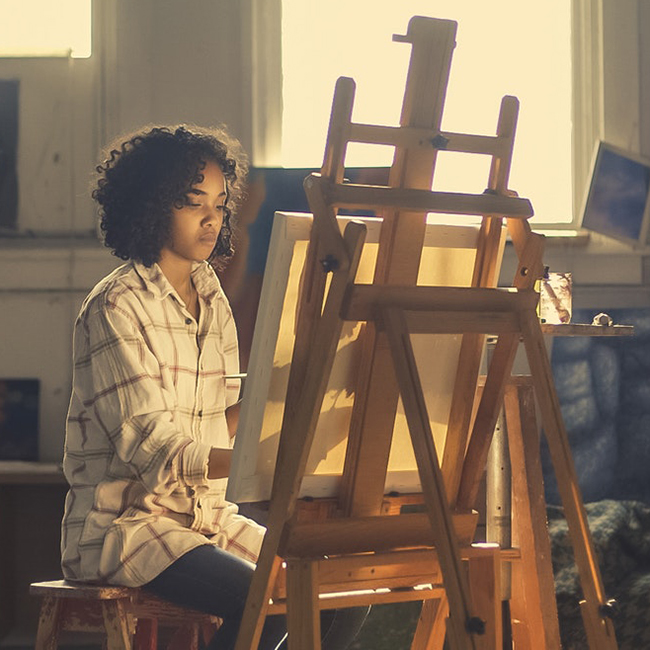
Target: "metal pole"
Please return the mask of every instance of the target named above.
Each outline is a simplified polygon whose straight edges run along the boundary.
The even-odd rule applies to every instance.
[[[486,482],[486,541],[498,543],[501,548],[511,548],[512,544],[511,505],[511,469],[507,437],[507,426],[504,412],[502,408],[498,417],[488,456]],[[503,619],[503,646],[504,650],[512,648],[509,601],[511,597],[511,562],[502,562],[501,567],[501,579],[502,591],[501,595]],[[489,338],[487,344],[487,362],[489,367],[496,342],[496,338]]]

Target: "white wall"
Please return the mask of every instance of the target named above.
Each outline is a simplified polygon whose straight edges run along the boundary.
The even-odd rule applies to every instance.
[[[94,283],[115,267],[117,260],[98,247],[38,247],[29,248],[0,249],[0,373],[3,378],[40,378],[39,451],[41,461],[56,462],[62,458],[63,430],[71,383],[72,330],[75,317],[83,299]]]
[[[19,104],[18,165],[19,187],[19,225],[23,231],[52,231],[89,230],[92,226],[92,209],[87,190],[89,173],[92,168],[96,146],[93,85],[94,61],[78,59],[0,59],[0,78],[19,80]]]
[[[251,65],[252,36],[265,26],[246,23],[257,0],[97,0],[93,58],[86,60],[0,60],[0,78],[20,78],[21,84],[19,171],[21,180],[19,228],[49,236],[30,239],[0,239],[0,377],[40,377],[42,384],[40,447],[43,461],[56,461],[61,458],[65,412],[69,395],[72,322],[85,293],[118,262],[90,239],[78,239],[79,233],[90,233],[95,227],[94,211],[88,196],[89,179],[99,147],[120,133],[154,122],[227,123],[248,149],[259,134],[253,133],[251,95],[255,81]],[[602,17],[605,22],[604,94],[602,99],[605,135],[626,147],[634,144],[650,156],[650,4],[641,0],[604,0]],[[554,270],[573,270],[577,297],[586,307],[614,300],[632,305],[649,303],[643,256],[595,239],[586,249],[569,246],[548,247],[546,261]],[[511,257],[508,253],[504,278],[510,274]],[[259,127],[259,106],[255,116]]]
[[[94,53],[91,59],[0,59],[0,78],[20,79],[19,150],[19,231],[26,236],[0,239],[0,378],[41,378],[40,431],[40,460],[55,462],[62,458],[64,423],[71,383],[71,339],[74,320],[84,296],[99,279],[120,263],[95,241],[95,211],[88,192],[99,149],[118,135],[151,123],[193,123],[208,125],[224,122],[245,145],[250,141],[250,110],[242,108],[242,96],[249,90],[242,60],[241,16],[248,3],[223,0],[102,0],[95,2]]]
[[[110,66],[105,75],[113,110],[109,120],[109,135],[139,128],[145,123],[166,123],[187,122],[209,126],[224,122],[245,144],[249,139],[250,126],[245,122],[246,111],[242,110],[242,96],[250,80],[243,77],[241,8],[246,4],[227,0],[140,0],[136,3],[123,0],[115,6],[116,33],[113,38],[107,37],[105,57]]]

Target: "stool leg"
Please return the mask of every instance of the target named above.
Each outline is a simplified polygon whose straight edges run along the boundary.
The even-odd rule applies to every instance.
[[[199,623],[189,623],[179,628],[178,628],[172,637],[166,650],[198,650],[199,646]]]
[[[107,644],[108,650],[131,650],[132,646],[130,637],[127,613],[124,604],[121,600],[111,600],[109,601],[104,601],[102,606],[104,622],[107,636]]]
[[[201,635],[204,645],[207,646],[210,642],[222,623],[220,622],[206,622],[201,625]]]
[[[58,637],[61,623],[62,603],[59,599],[52,597],[44,597],[40,610],[37,634],[35,645],[35,650],[55,650],[58,646]]]
[[[137,620],[136,629],[133,644],[133,650],[157,650],[158,638],[158,624],[156,620],[143,618]]]

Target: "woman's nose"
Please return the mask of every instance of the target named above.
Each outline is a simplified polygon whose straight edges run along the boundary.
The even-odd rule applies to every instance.
[[[211,224],[216,226],[220,222],[221,218],[220,211],[215,208],[210,208],[206,213],[204,219],[204,225]]]

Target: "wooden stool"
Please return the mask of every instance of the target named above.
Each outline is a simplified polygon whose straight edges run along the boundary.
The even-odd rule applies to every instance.
[[[110,650],[157,650],[158,625],[176,629],[168,644],[168,650],[198,650],[199,633],[207,644],[221,623],[219,618],[170,604],[138,588],[92,585],[60,580],[30,584],[30,594],[43,598],[40,613],[35,650],[55,650],[58,646],[59,633],[63,631],[105,633],[104,647]]]

